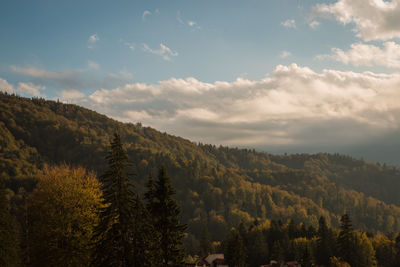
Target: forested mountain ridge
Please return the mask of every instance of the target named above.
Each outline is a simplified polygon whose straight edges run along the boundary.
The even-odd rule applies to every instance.
[[[119,132],[133,164],[133,169],[136,174],[135,182],[139,190],[143,191],[143,185],[148,176],[164,164],[168,169],[178,193],[177,197],[182,208],[182,220],[188,224],[189,235],[186,240],[186,246],[195,248],[204,232],[205,224],[212,240],[221,240],[232,225],[236,226],[241,222],[251,225],[255,219],[260,221],[273,219],[285,221],[291,218],[298,222],[316,226],[321,215],[325,216],[328,222],[337,227],[341,215],[347,212],[351,214],[355,227],[371,231],[400,232],[400,196],[396,193],[400,185],[400,169],[369,163],[346,156],[327,154],[272,155],[251,150],[222,147],[194,143],[185,139],[165,134],[140,124],[124,124],[79,106],[40,99],[31,99],[0,93],[0,161],[1,175],[8,177],[8,185],[17,195],[20,187],[33,187],[35,172],[43,167],[43,163],[54,164],[66,163],[85,167],[101,174],[104,169],[104,158],[111,139],[114,132]]]

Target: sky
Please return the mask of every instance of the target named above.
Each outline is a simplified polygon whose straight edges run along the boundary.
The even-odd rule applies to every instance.
[[[323,152],[347,154],[372,161],[384,162],[400,166],[400,26],[400,0],[219,0],[117,1],[101,0],[71,1],[41,0],[1,0],[0,5],[0,90],[28,97],[42,97],[80,105],[124,122],[140,122],[144,125],[198,142],[250,148],[273,153],[314,153]]]

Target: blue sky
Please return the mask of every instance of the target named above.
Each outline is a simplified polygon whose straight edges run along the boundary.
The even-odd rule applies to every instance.
[[[195,1],[191,0],[173,1],[25,1],[3,0],[0,4],[0,90],[16,93],[28,97],[37,96],[79,104],[122,121],[139,122],[195,141],[253,148],[274,152],[339,152],[397,164],[389,136],[398,143],[395,137],[400,128],[400,100],[400,74],[400,4],[399,0],[332,0],[328,1],[306,0]]]
[[[311,7],[320,1],[287,0],[277,1],[115,1],[9,1],[2,1],[1,34],[5,37],[0,44],[1,71],[13,82],[21,81],[10,70],[10,65],[24,66],[57,71],[88,68],[88,61],[96,62],[100,67],[94,75],[103,76],[109,73],[129,72],[132,76],[132,81],[139,82],[153,83],[173,77],[193,77],[206,82],[213,82],[218,80],[231,81],[240,76],[245,76],[252,79],[259,79],[272,71],[279,64],[288,64],[294,62],[320,70],[334,64],[313,59],[316,54],[328,53],[331,47],[343,48],[355,39],[352,32],[333,21],[326,21],[316,30],[309,27]],[[143,50],[144,43],[154,50],[160,49],[161,43],[178,54],[167,61],[160,57]],[[95,34],[99,37],[92,48],[88,48],[88,38]],[[286,27],[281,24],[289,20],[295,20],[295,28]],[[282,51],[287,51],[292,54],[286,58],[281,58]],[[52,91],[49,96],[55,95]]]

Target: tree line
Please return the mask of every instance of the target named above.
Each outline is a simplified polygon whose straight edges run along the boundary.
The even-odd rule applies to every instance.
[[[341,218],[341,223],[339,228],[330,227],[323,216],[320,217],[317,229],[312,226],[307,227],[302,223],[295,223],[292,219],[284,224],[280,220],[268,222],[255,222],[248,227],[241,223],[237,228],[232,228],[225,238],[219,243],[205,247],[206,251],[220,250],[224,251],[227,264],[231,267],[258,267],[274,260],[278,266],[290,261],[296,261],[304,267],[318,266],[335,267],[373,267],[377,266],[388,267],[395,267],[400,265],[400,236],[378,234],[374,235],[353,229],[349,214],[344,214]]]

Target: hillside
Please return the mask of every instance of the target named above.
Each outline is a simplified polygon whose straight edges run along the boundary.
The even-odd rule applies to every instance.
[[[8,186],[18,194],[20,186],[31,190],[34,185],[35,172],[45,164],[59,164],[65,162],[75,166],[82,166],[101,174],[105,164],[105,156],[112,134],[117,131],[120,133],[133,165],[136,174],[135,182],[139,190],[143,190],[143,185],[149,174],[155,172],[162,164],[166,166],[178,193],[177,197],[183,209],[182,217],[189,227],[188,246],[197,246],[206,224],[213,240],[221,240],[231,226],[235,226],[242,222],[250,225],[256,218],[260,221],[273,219],[285,221],[291,218],[298,222],[316,226],[321,215],[325,216],[329,224],[337,227],[340,216],[346,212],[350,213],[355,227],[369,231],[400,232],[400,197],[396,190],[400,187],[400,169],[383,165],[369,163],[342,155],[322,154],[274,155],[249,150],[198,144],[182,138],[166,134],[140,124],[125,124],[79,106],[40,99],[31,99],[0,93],[0,163],[1,175],[8,177]]]

